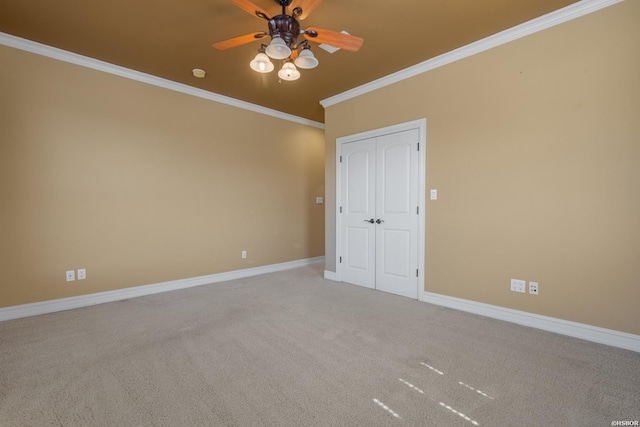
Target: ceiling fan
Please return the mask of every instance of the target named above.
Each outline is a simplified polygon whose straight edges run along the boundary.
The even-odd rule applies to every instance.
[[[315,27],[301,28],[299,21],[305,19],[323,0],[274,0],[282,9],[282,13],[271,18],[267,11],[248,0],[229,0],[234,4],[245,11],[268,21],[268,30],[263,32],[256,32],[233,38],[213,44],[214,49],[224,50],[250,43],[267,36],[271,36],[271,42],[267,45],[262,44],[259,52],[250,64],[251,68],[258,72],[265,73],[272,71],[275,67],[268,58],[286,60],[278,75],[285,80],[295,80],[301,76],[296,67],[308,69],[318,66],[318,61],[311,51],[309,41],[321,43],[354,52],[359,50],[364,40],[356,36]],[[286,12],[290,8],[290,15]],[[301,35],[304,39],[299,41]]]

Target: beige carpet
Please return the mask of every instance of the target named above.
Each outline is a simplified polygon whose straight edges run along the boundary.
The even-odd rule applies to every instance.
[[[53,314],[0,323],[0,426],[379,426],[608,426],[616,420],[640,420],[640,354],[451,310],[359,287],[323,280],[321,265]]]

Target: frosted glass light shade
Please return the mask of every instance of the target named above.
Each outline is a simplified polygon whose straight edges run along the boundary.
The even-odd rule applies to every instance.
[[[256,56],[250,63],[250,67],[255,71],[262,73],[268,73],[274,70],[274,64],[270,60],[268,56],[264,53],[260,52]]]
[[[265,50],[266,54],[271,58],[276,59],[284,59],[289,57],[291,53],[290,49],[282,38],[278,36],[275,36]]]
[[[305,69],[311,69],[317,66],[319,62],[312,52],[309,48],[304,48],[295,61],[295,65],[300,68]]]
[[[290,62],[288,62],[283,65],[282,69],[278,72],[278,76],[282,79],[288,81],[292,81],[296,80],[300,78],[300,72],[296,68],[294,64]]]

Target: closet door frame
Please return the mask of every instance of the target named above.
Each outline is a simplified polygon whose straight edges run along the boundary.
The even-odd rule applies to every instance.
[[[425,251],[426,229],[425,215],[426,205],[426,131],[427,121],[426,118],[412,121],[338,138],[336,142],[336,236],[335,245],[336,261],[336,280],[341,282],[341,250],[342,244],[341,225],[341,175],[340,158],[343,144],[370,138],[376,138],[381,136],[413,129],[417,129],[419,134],[418,185],[418,226],[417,230],[418,250],[418,265],[417,290],[418,300],[423,301],[425,277]]]

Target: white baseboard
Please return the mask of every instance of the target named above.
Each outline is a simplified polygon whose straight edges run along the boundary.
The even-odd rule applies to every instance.
[[[640,336],[598,327],[530,313],[463,299],[427,292],[423,292],[422,301],[428,303],[455,309],[539,329],[598,343],[634,351],[640,352]]]
[[[337,273],[332,271],[324,270],[324,278],[328,280],[337,281]]]
[[[287,270],[312,264],[324,262],[324,256],[239,270],[165,282],[91,294],[53,300],[8,307],[0,308],[0,321],[4,321],[67,310],[154,294],[221,282],[255,276],[263,274]]]

